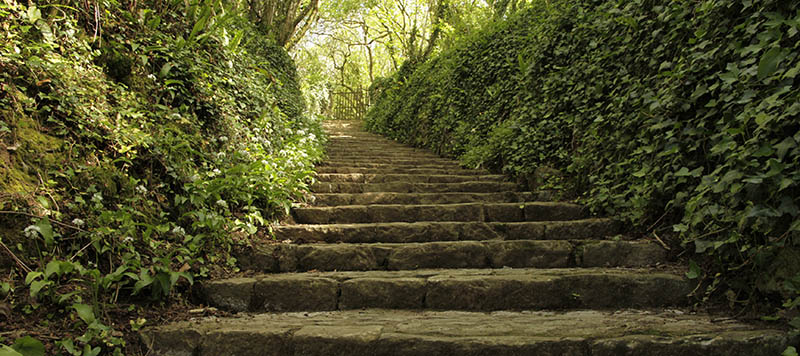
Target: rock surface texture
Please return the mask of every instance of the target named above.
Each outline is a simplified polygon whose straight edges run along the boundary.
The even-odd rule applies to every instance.
[[[148,329],[141,334],[153,355],[220,355],[243,356],[272,355],[703,355],[779,355],[792,340],[781,331],[690,312],[688,294],[696,287],[670,268],[664,249],[650,242],[613,238],[620,227],[611,219],[590,218],[580,205],[547,201],[549,194],[523,191],[502,176],[462,168],[455,162],[363,132],[358,122],[330,122],[325,125],[330,135],[329,160],[318,168],[318,182],[313,185],[314,205],[292,209],[293,224],[275,228],[279,243],[262,245],[239,253],[243,268],[256,272],[256,276],[204,282],[200,291],[207,305],[239,313],[233,318],[205,318]]]

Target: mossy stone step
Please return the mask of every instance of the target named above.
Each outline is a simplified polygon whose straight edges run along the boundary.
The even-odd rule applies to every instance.
[[[378,165],[380,164],[390,166],[434,166],[454,168],[460,168],[460,164],[455,161],[437,158],[384,158],[380,159],[374,158],[353,158],[349,159],[329,159],[324,161],[319,165],[338,166],[344,166],[368,164],[371,165]]]
[[[529,202],[527,203],[474,203],[452,204],[410,205],[359,205],[324,207],[309,207],[292,209],[292,215],[297,223],[304,224],[336,224],[359,223],[394,222],[452,221],[475,222],[505,222],[577,220],[587,217],[586,211],[583,206],[568,203],[554,202]]]
[[[429,169],[452,170],[459,170],[463,168],[455,164],[426,164],[418,163],[398,164],[376,163],[345,161],[327,161],[319,164],[319,167],[344,167],[365,168],[392,169],[396,168],[409,169],[422,168]]]
[[[345,167],[319,166],[314,169],[320,174],[340,173],[347,174],[353,173],[366,174],[419,174],[442,175],[486,175],[490,173],[483,170],[472,170],[460,168],[427,168],[405,167],[386,167],[382,168],[360,167]]]
[[[338,183],[342,182],[351,183],[380,183],[395,182],[418,183],[456,183],[472,181],[494,181],[501,182],[506,180],[506,177],[501,175],[445,175],[441,174],[435,175],[413,174],[374,174],[352,173],[319,173],[316,177],[318,182],[325,182]]]
[[[371,157],[404,156],[402,155],[421,156],[435,158],[441,158],[440,156],[428,151],[410,148],[388,148],[384,150],[378,150],[373,147],[369,147],[365,149],[341,146],[342,147],[332,147],[328,146],[325,151],[329,157],[338,157],[355,156],[364,157],[366,156]]]
[[[379,183],[339,183],[317,182],[311,185],[311,191],[315,193],[360,193],[383,192],[416,193],[434,193],[467,192],[484,193],[497,192],[516,191],[518,187],[517,183],[503,182],[495,182],[471,181],[470,182],[450,183],[409,183],[401,182]]]
[[[645,267],[668,263],[666,251],[656,244],[645,241],[549,241],[523,240],[513,241],[492,240],[488,241],[463,241],[420,243],[332,244],[270,244],[238,249],[235,254],[242,269],[265,273],[325,271],[408,270],[438,268],[555,268],[578,267]]]
[[[313,204],[317,206],[358,205],[387,204],[450,204],[479,202],[492,203],[515,203],[550,200],[551,194],[547,192],[506,192],[484,193],[406,193],[377,192],[373,193],[344,193],[314,194]]]
[[[254,277],[217,280],[198,284],[197,293],[203,297],[206,304],[229,311],[248,312],[327,311],[368,308],[456,310],[482,311],[511,310],[637,308],[648,308],[686,305],[689,300],[687,296],[695,286],[682,276],[657,270],[642,269],[569,268],[565,269],[450,269],[403,271],[323,272],[267,274]]]
[[[499,312],[489,313],[446,311],[410,311],[369,309],[354,311],[250,315],[231,318],[209,318],[172,324],[144,331],[142,335],[144,344],[153,346],[152,356],[348,356],[359,355],[382,356],[445,356],[468,355],[516,356],[521,355],[556,356],[616,356],[620,355],[653,356],[679,355],[684,356],[779,356],[787,346],[796,344],[799,340],[778,329],[760,328],[733,321],[715,321],[712,316],[693,314],[677,310],[656,312],[635,310],[616,311],[522,312]]]
[[[276,226],[273,230],[278,241],[288,240],[299,243],[323,242],[332,243],[397,243],[447,241],[477,241],[497,239],[502,240],[569,240],[600,239],[617,234],[620,228],[620,224],[610,219],[586,219],[573,221],[555,222],[436,222],[349,224],[309,225],[292,225]]]

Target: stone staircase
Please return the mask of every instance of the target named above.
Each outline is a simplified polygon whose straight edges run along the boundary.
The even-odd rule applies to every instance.
[[[312,188],[316,198],[314,206],[296,208],[291,212],[295,223],[275,228],[278,243],[257,246],[238,255],[244,269],[257,272],[256,276],[204,282],[202,295],[208,305],[238,313],[232,318],[206,318],[148,329],[141,335],[154,355],[591,355],[779,355],[792,340],[784,332],[688,312],[689,294],[695,287],[668,263],[666,253],[655,243],[614,238],[620,228],[613,220],[590,218],[580,205],[547,201],[549,194],[524,192],[501,176],[462,168],[455,162],[363,132],[357,122],[327,122],[330,137],[329,160],[318,168],[318,181]]]

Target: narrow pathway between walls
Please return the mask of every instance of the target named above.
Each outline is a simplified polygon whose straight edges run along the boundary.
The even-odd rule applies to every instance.
[[[275,228],[279,243],[260,245],[238,257],[244,268],[259,273],[254,277],[210,281],[203,284],[205,304],[237,313],[233,318],[204,318],[146,330],[142,336],[154,355],[283,355],[683,355],[779,355],[790,341],[784,332],[690,312],[688,295],[696,287],[671,265],[661,247],[650,242],[615,238],[620,227],[611,219],[590,218],[580,205],[548,201],[548,194],[523,191],[502,176],[462,168],[456,162],[364,132],[358,122],[337,121],[324,124],[330,135],[329,159],[318,167],[318,182],[311,187],[316,198],[313,205],[292,210],[293,224]]]

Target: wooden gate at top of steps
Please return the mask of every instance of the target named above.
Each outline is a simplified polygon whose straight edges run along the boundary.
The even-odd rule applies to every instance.
[[[335,120],[362,120],[366,114],[370,104],[370,100],[368,91],[361,88],[355,89],[343,89],[330,92],[331,99],[330,117]]]

